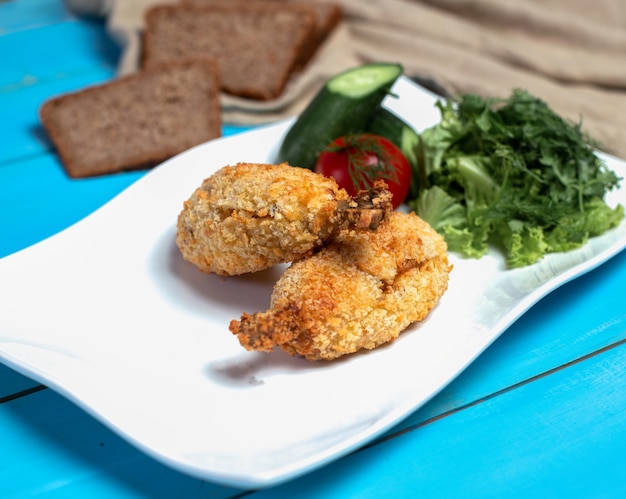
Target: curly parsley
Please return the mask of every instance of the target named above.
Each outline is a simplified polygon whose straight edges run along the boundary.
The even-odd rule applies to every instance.
[[[595,144],[581,131],[581,126],[561,118],[542,101],[523,90],[516,89],[508,99],[486,99],[469,93],[458,100],[440,101],[441,122],[421,133],[417,153],[416,180],[409,205],[444,236],[450,249],[468,257],[479,258],[487,252],[489,242],[502,246],[509,267],[519,267],[534,263],[547,253],[574,249],[584,244],[589,237],[598,235],[619,224],[624,215],[624,206],[610,207],[603,201],[605,193],[617,187],[620,180],[594,153]]]

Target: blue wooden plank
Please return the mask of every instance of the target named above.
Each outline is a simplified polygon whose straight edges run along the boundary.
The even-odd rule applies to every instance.
[[[72,179],[67,176],[56,156],[49,154],[38,156],[27,161],[18,162],[0,167],[0,246],[0,257],[4,256],[30,245],[54,234],[83,218],[108,201],[129,185],[145,174],[145,170],[85,179]]]
[[[41,106],[46,100],[59,95],[79,90],[89,86],[103,83],[113,78],[115,74],[113,69],[97,67],[91,67],[82,72],[64,76],[58,79],[50,79],[38,82],[30,86],[25,86],[14,92],[0,93],[0,137],[2,137],[2,146],[0,150],[0,175],[3,166],[27,158],[53,150],[52,146],[40,122],[38,113]],[[250,126],[224,124],[223,129],[223,135],[230,135],[248,130]]]
[[[66,9],[65,2],[58,0],[15,0],[11,1],[0,1],[0,36],[13,32],[32,29],[72,19],[73,15]]]
[[[0,69],[0,133],[4,144],[0,151],[0,165],[28,155],[40,153],[50,147],[39,124],[38,109],[49,98],[93,84],[101,83],[114,77],[119,50],[106,34],[102,25],[94,22],[72,21],[7,35],[0,37],[0,51],[3,55],[3,63]]]
[[[95,66],[114,69],[120,54],[120,49],[106,33],[103,23],[91,20],[72,20],[35,29],[22,31],[0,36],[0,52],[2,56],[2,68],[0,72],[0,93],[13,91],[24,86],[28,86],[40,80],[54,79]]]
[[[467,394],[463,394],[464,386],[471,392],[474,387],[472,385],[484,386],[485,383],[489,384],[489,379],[497,379],[502,378],[509,379],[511,375],[516,373],[516,364],[519,360],[521,364],[532,363],[532,360],[537,357],[545,357],[548,352],[544,351],[530,350],[526,350],[515,341],[509,342],[507,341],[497,342],[497,343],[477,361],[475,365],[479,366],[473,375],[467,376],[464,375],[455,383],[456,387],[452,392],[452,397],[455,401],[454,405],[458,405],[460,399],[467,398]],[[338,485],[333,481],[337,473],[340,477],[339,490],[348,494],[344,497],[350,497],[349,491],[356,489],[362,492],[370,486],[369,481],[365,481],[364,476],[357,472],[355,478],[348,478],[355,473],[354,469],[363,466],[367,467],[369,462],[373,459],[375,459],[379,452],[386,452],[379,449],[386,449],[388,445],[396,445],[385,442],[382,446],[378,445],[373,447],[380,450],[375,451],[374,458],[369,454],[374,450],[368,450],[364,451],[368,457],[364,458],[364,462],[358,461],[359,465],[353,464],[349,465],[341,464],[344,462],[340,460],[338,471],[334,471],[334,466],[326,469],[329,470],[314,474],[317,478],[313,481],[330,481]],[[611,268],[611,262],[608,263],[606,267],[599,269],[597,273],[592,273],[582,278],[582,280],[562,288],[563,295],[556,300],[566,302],[572,298],[576,298],[577,294],[581,294],[579,289],[575,289],[579,282],[581,287],[588,290],[593,293],[602,293],[602,289],[595,289],[598,283],[592,282],[597,279],[599,283],[603,282],[606,276],[602,276],[600,270],[605,270],[609,276],[615,275],[615,279],[620,279],[619,273],[615,274],[613,273],[621,264],[616,259],[614,268]],[[377,481],[370,497],[375,497],[380,493],[391,488],[392,492],[395,487],[399,487],[395,490],[400,498],[406,490],[407,484],[399,485],[403,483],[402,480],[412,480],[412,477],[405,477],[400,480],[394,470],[383,469],[378,472],[383,477],[388,476],[388,480],[381,478]],[[615,379],[612,381],[615,382],[615,386],[623,386],[623,383],[619,385],[620,378],[624,373],[624,367],[620,367],[621,363],[626,362],[623,358],[618,358],[613,366],[610,361],[605,361],[598,359],[599,365],[604,365],[606,369],[614,371]],[[575,395],[572,390],[568,389],[567,384],[569,383],[567,380],[562,382],[557,389],[546,388],[554,399],[555,404],[563,404],[566,406],[569,402],[566,400],[559,401],[559,390],[563,389],[563,397],[569,397]],[[525,398],[528,399],[519,401],[519,407],[524,408],[530,399],[530,404],[537,404],[526,409],[525,412],[538,410],[547,404],[548,407],[552,407],[552,404],[548,404],[545,396],[542,401],[541,396],[536,398],[530,395]],[[593,375],[585,375],[586,382],[592,385],[591,388],[580,383],[576,389],[590,396],[594,400],[594,404],[603,403],[598,397],[595,392]],[[420,472],[417,483],[410,482],[409,490],[419,490],[423,483],[423,474],[439,473],[439,479],[441,479],[442,471],[438,472],[435,465],[429,465],[429,471],[417,470]],[[606,409],[613,414],[619,414],[625,405],[623,400],[624,396],[618,391],[617,396],[613,401],[615,405]],[[471,434],[471,430],[467,430],[465,423],[461,422],[457,430],[451,429],[441,430],[440,435],[451,435],[464,434],[469,431]],[[329,491],[324,488],[314,487],[311,491],[311,497],[327,497]],[[417,457],[422,451],[420,446],[410,451],[414,454],[412,466],[419,466],[419,461]],[[506,409],[501,409],[502,414],[515,414],[517,409],[515,404],[511,403]],[[439,412],[443,406],[449,405],[448,396],[444,393],[439,398]],[[450,452],[449,446],[444,446],[440,451],[433,442],[433,448],[429,448],[430,452],[436,455],[439,452]],[[523,339],[525,335],[531,335],[533,329],[525,329],[518,334],[512,335],[519,340]],[[306,490],[310,487],[309,483],[305,479],[305,483],[298,481],[299,485],[295,485],[293,490]],[[434,422],[413,432],[415,434],[426,431],[425,428],[433,427],[440,422]],[[552,332],[560,338],[553,340],[557,343],[566,341],[564,337],[559,336],[558,331],[563,330],[557,328]],[[279,487],[274,497],[287,497],[282,495],[286,491]],[[555,320],[562,319],[562,315],[558,310],[554,310]],[[433,480],[426,480],[427,485],[434,488],[438,486]],[[507,465],[512,467],[511,463],[518,459],[516,455],[507,456],[512,461]],[[462,460],[463,454],[454,454],[454,460]],[[469,473],[481,473],[480,467],[467,472]],[[422,491],[424,497],[434,496],[435,498],[436,494],[429,495],[428,489],[426,492]],[[615,437],[621,439],[622,445],[626,442],[621,434]],[[553,304],[547,303],[544,305],[548,311]],[[581,399],[580,404],[581,407],[586,404],[586,399]],[[455,490],[443,490],[447,493],[450,492],[453,497]],[[460,411],[463,413],[477,409],[469,407],[466,411]],[[543,427],[542,432],[549,432],[549,427]],[[533,320],[528,324],[530,325],[539,323],[539,321]],[[532,392],[541,394],[543,389],[539,389]],[[476,496],[482,495],[485,491],[477,491]],[[469,489],[467,497],[472,497],[474,496]],[[549,418],[552,416],[542,414],[542,418]],[[521,475],[518,479],[524,481],[527,479]],[[541,341],[542,337],[535,337],[535,341]],[[496,455],[492,455],[492,459],[501,459]],[[439,459],[438,465],[443,466],[442,459]],[[403,439],[405,435],[400,435],[395,438]],[[593,416],[588,416],[588,421],[593,420]],[[590,362],[595,362],[594,358],[582,364]],[[562,376],[561,372],[551,376]],[[483,422],[486,426],[490,425],[489,421]],[[473,369],[471,366],[467,373],[471,373]],[[522,387],[518,390],[526,390],[528,387]],[[497,452],[505,452],[507,449],[501,449]],[[452,473],[452,469],[448,467],[447,472]],[[468,487],[461,480],[462,487]],[[624,258],[623,253],[616,258]],[[482,434],[475,438],[485,438]],[[532,420],[534,415],[530,414],[529,419]],[[428,460],[430,461],[432,456],[428,454]],[[537,490],[539,490],[540,484],[536,484]],[[534,476],[535,471],[528,471]],[[476,442],[477,447],[483,444]],[[350,483],[344,483],[345,480],[350,480]],[[524,359],[524,351],[528,357]],[[352,455],[348,460],[355,459]],[[588,277],[590,282],[584,282]],[[492,403],[490,400],[482,403]],[[575,288],[570,290],[566,290],[569,287]],[[67,488],[62,492],[67,493]],[[466,442],[465,447],[470,446]],[[470,459],[476,459],[473,455]],[[338,493],[336,497],[342,497]],[[454,415],[449,418],[458,417]],[[548,438],[545,435],[541,438]],[[595,369],[600,369],[597,365]],[[608,384],[612,380],[607,380]],[[494,411],[490,409],[488,413]],[[489,445],[494,445],[491,441]],[[80,492],[85,492],[81,488]],[[286,492],[291,492],[288,488]],[[621,355],[624,355],[623,349]],[[494,409],[499,412],[500,409]],[[408,449],[403,452],[409,452]],[[299,494],[298,497],[304,497]],[[510,394],[505,395],[507,398]],[[488,432],[485,428],[483,431]],[[544,382],[540,380],[536,382]],[[614,422],[610,424],[618,424]],[[329,477],[326,473],[330,473]],[[569,292],[573,293],[570,296]],[[493,349],[493,354],[490,353]],[[532,439],[532,436],[527,437]],[[524,472],[521,469],[520,473]],[[524,415],[521,416],[522,420]],[[488,431],[494,431],[493,429]]]
[[[623,416],[626,405],[626,346],[621,346],[491,399],[374,446],[364,449],[322,469],[283,485],[246,496],[251,499],[268,499],[289,497],[334,499],[391,497],[396,498],[499,498],[558,497],[577,498],[626,496],[626,481],[623,477],[626,434]]]
[[[29,86],[25,86],[14,92],[0,93],[0,137],[2,137],[2,146],[0,150],[0,171],[4,165],[52,150],[52,146],[40,122],[38,113],[41,106],[45,101],[53,97],[82,89],[88,86],[100,84],[112,79],[115,75],[113,69],[97,67],[87,68],[84,72],[67,75],[56,80],[48,80]],[[223,135],[230,135],[248,130],[249,126],[225,124],[223,128]]]
[[[38,242],[66,228],[89,214],[104,204],[145,174],[145,170],[129,172],[84,179],[72,179],[67,176],[57,156],[51,153],[38,155],[23,160],[6,163],[0,167],[0,258]],[[224,136],[246,131],[249,127],[235,126],[223,126]]]
[[[616,458],[626,435],[618,416],[626,405],[626,394],[621,380],[626,372],[626,352],[620,347],[489,400],[362,451],[294,482],[251,495],[256,498],[273,497],[378,497],[386,492],[394,497],[456,497],[522,497],[545,490],[545,474],[537,471],[546,466],[555,466],[560,474],[554,481],[563,480],[566,473],[580,471],[580,455],[571,456],[572,452],[596,456],[601,449],[611,457],[608,463],[600,462],[585,467],[597,492],[617,493],[621,482],[608,479],[621,470],[621,461]],[[10,435],[16,435],[17,452],[12,446],[9,454],[16,457],[15,462],[36,462],[29,467],[28,486],[51,482],[62,484],[52,497],[99,497],[97,492],[115,493],[117,497],[140,497],[151,480],[132,485],[132,493],[125,489],[126,483],[99,458],[84,457],[90,441],[108,441],[94,431],[91,419],[68,410],[65,420],[50,425],[50,409],[66,403],[54,398],[41,401],[41,406],[25,406],[16,418],[20,424],[39,413],[46,421],[38,421],[36,436],[17,430],[3,418],[0,406],[0,440],[12,442]],[[111,460],[122,460],[128,473],[137,476],[132,459],[115,456]],[[70,450],[78,455],[77,462],[66,456],[68,441],[77,432],[76,441],[71,443]],[[97,469],[84,478],[84,458]],[[47,439],[58,440],[53,453],[48,447]],[[45,458],[39,468],[39,457],[21,455],[28,451]],[[575,438],[577,432],[584,435],[594,431],[593,438]],[[100,483],[100,471],[113,474]],[[33,489],[20,489],[18,496],[28,495]],[[588,393],[594,393],[594,404],[588,404]],[[403,463],[402,468],[388,463]],[[599,484],[612,488],[604,491]],[[498,470],[494,477],[488,470]],[[48,457],[58,464],[51,466]],[[7,430],[8,440],[1,434]],[[600,432],[597,426],[598,421],[602,422]],[[500,473],[509,477],[505,482]],[[41,448],[43,436],[45,448]]]
[[[531,480],[542,476],[538,464],[529,468],[524,477],[524,466],[542,447],[528,448],[526,454],[507,449],[492,440],[499,437],[506,442],[505,433],[497,423],[508,424],[502,415],[509,417],[521,426],[511,424],[512,429],[506,435],[514,435],[539,414],[547,420],[568,422],[573,418],[573,426],[578,429],[581,435],[594,430],[593,417],[597,417],[614,429],[620,422],[610,415],[624,411],[623,394],[616,394],[614,406],[606,406],[607,412],[604,418],[597,412],[586,421],[579,421],[570,413],[564,417],[552,407],[552,399],[539,390],[534,400],[528,395],[508,404],[496,405],[490,400],[445,418],[445,422],[477,411],[483,426],[471,421],[465,427],[462,418],[455,424],[435,422],[359,453],[314,475],[310,480],[327,481],[329,489],[313,482],[311,497],[332,497],[333,491],[337,497],[389,495],[403,497],[409,489],[424,496],[440,496],[430,493],[437,487],[454,495],[453,481],[448,479],[448,483],[437,483],[437,479],[445,481],[445,475],[454,477],[458,467],[461,471],[459,480],[469,481],[462,496],[489,495],[489,481],[494,483],[494,495],[511,495],[503,487],[499,476],[493,477],[489,471],[496,469],[500,474],[513,476],[512,487],[528,478],[534,486],[533,493],[539,490],[541,482]],[[624,315],[617,297],[623,296],[622,285],[626,265],[622,254],[613,267],[602,267],[609,273],[599,274],[600,270],[568,286],[540,303],[537,308],[515,325],[454,383],[430,404],[393,431],[419,424],[448,410],[455,410],[496,391],[499,386],[506,387],[567,360],[575,358],[624,336]],[[35,466],[34,477],[40,487],[36,489],[26,487],[20,492],[43,491],[47,482],[53,488],[51,494],[60,497],[91,497],[100,494],[118,497],[158,496],[157,492],[142,483],[138,486],[132,477],[139,468],[138,481],[150,481],[150,473],[142,471],[127,454],[121,453],[110,460],[99,461],[92,458],[90,453],[92,438],[101,429],[90,427],[93,421],[78,410],[51,430],[45,425],[30,425],[36,436],[30,435],[23,440],[32,446],[30,453],[20,454],[19,460],[24,467],[19,479],[25,477],[28,460],[37,458],[41,451],[52,464],[48,467],[55,471],[54,462],[65,463],[66,467],[58,475]],[[24,158],[24,148],[13,149],[12,164],[18,159],[21,166],[26,163],[26,174],[39,173],[42,178],[31,177],[27,182],[14,181],[21,186],[21,195],[28,195],[30,189],[42,197],[42,201],[56,201],[58,197],[45,192],[46,183],[54,191],[58,178],[47,169],[34,168],[30,161],[55,162],[51,159]],[[34,65],[35,70],[43,72],[36,78],[18,71],[21,79],[14,82],[20,91],[70,80],[84,71],[85,65],[77,65],[71,75],[44,61],[42,66]],[[585,453],[594,459],[600,455],[599,466],[603,465],[603,450],[590,446],[594,441],[580,439],[567,433],[557,425],[551,429],[546,423],[539,431],[527,430],[523,437],[549,443],[561,434],[580,451],[578,458]],[[72,198],[82,206],[89,205],[89,200],[81,199],[80,194],[66,186],[61,190],[70,197],[62,200],[60,207],[53,207],[51,219],[57,220],[69,206]],[[554,402],[561,404],[564,412],[572,396],[562,396],[564,383],[553,385],[541,385],[555,395]],[[589,401],[589,391],[598,389],[601,393],[606,388],[580,382],[578,388],[586,398],[575,399],[574,407],[579,410]],[[608,466],[604,475],[598,472],[595,461],[590,469],[599,483],[605,482],[615,485],[615,467]],[[292,491],[292,496],[304,497],[311,481],[298,481],[297,488],[278,488],[275,496]],[[605,451],[615,451],[626,439],[624,433],[616,432],[599,438],[612,438]],[[35,122],[33,101],[40,102],[32,97],[23,99],[32,106],[21,130],[32,130]],[[28,406],[28,412],[33,413],[39,411],[47,417],[46,411],[56,403],[46,399],[47,404]],[[581,475],[582,467],[569,466],[565,463],[560,475],[555,475],[555,479],[566,481],[565,470]],[[12,199],[10,205],[4,205],[0,213],[7,212],[7,217],[15,217],[13,206],[23,210],[24,206]],[[68,436],[63,432],[73,430],[80,437],[69,446],[70,459],[66,457]],[[24,208],[32,219],[43,216],[40,206]],[[180,495],[169,489],[170,497],[199,495],[183,487]],[[486,452],[490,457],[475,454],[482,441],[487,441]],[[618,489],[599,488],[598,492],[608,496],[618,495]],[[1,123],[12,123],[3,119],[0,123],[0,136],[20,141],[20,136],[5,135]],[[5,192],[13,192],[9,186],[3,191],[3,179],[0,171],[0,206]],[[12,59],[12,68],[28,67],[30,60],[25,64],[19,59]],[[13,475],[3,475],[0,470],[0,485],[14,480]],[[14,414],[21,423],[30,423],[31,415]],[[547,474],[560,456],[552,456],[545,468]],[[519,411],[518,405],[516,404],[536,403],[531,409]],[[443,453],[431,462],[427,450]],[[0,81],[12,81],[3,70],[0,66]],[[624,373],[619,368],[613,383],[618,385]],[[4,424],[0,423],[0,441],[5,442]],[[46,225],[35,221],[31,226],[37,231]],[[2,240],[5,220],[0,220],[0,244]],[[484,415],[477,408],[487,405],[491,407]],[[7,170],[5,179],[16,173],[17,169]],[[44,150],[35,139],[36,148],[30,153]],[[28,245],[30,236],[17,236]],[[32,58],[37,55],[34,44],[30,49]],[[0,117],[4,118],[4,106],[0,102]],[[56,443],[50,451],[47,440],[52,440]],[[71,28],[67,32],[78,34],[82,30]],[[464,456],[477,463],[465,464]],[[57,162],[55,166],[57,174],[63,172]],[[115,470],[110,478],[104,477],[111,469]],[[90,60],[82,51],[79,59]],[[34,394],[19,402],[34,400]],[[18,107],[14,113],[19,116],[23,109]],[[11,455],[13,448],[9,446],[6,457]],[[478,491],[475,481],[479,482],[483,489]],[[418,443],[404,443],[415,438]],[[451,445],[458,440],[459,449]],[[510,397],[509,393],[494,400]],[[512,441],[518,445],[519,435]],[[5,225],[11,228],[12,219]],[[582,486],[581,492],[590,492]],[[3,15],[0,10],[0,27]],[[28,225],[34,221],[26,218]],[[546,406],[546,413],[539,412]],[[489,431],[489,424],[496,429]],[[60,68],[64,64],[57,59]],[[553,379],[561,373],[548,377]],[[547,495],[554,491],[548,488]],[[46,463],[40,462],[43,469]]]
[[[0,400],[10,396],[12,396],[25,390],[28,390],[40,385],[39,384],[31,379],[18,373],[12,369],[0,363]]]
[[[593,271],[561,287],[534,306],[514,324],[472,364],[434,399],[391,431],[397,432],[473,402],[494,393],[616,343],[626,340],[626,314],[623,291],[626,280],[626,251],[621,253]]]
[[[49,498],[173,498],[177,497],[218,498],[232,497],[242,491],[202,481],[177,472],[159,463],[131,446],[101,424],[55,393],[48,389],[0,405],[0,439],[2,443],[0,455],[0,495],[3,499],[42,496]]]
[[[115,77],[115,67],[119,51],[112,43],[100,24],[77,21],[58,24],[40,29],[0,37],[0,51],[3,55],[3,63],[0,67],[0,132],[3,146],[0,150],[0,167],[8,163],[49,150],[51,146],[39,122],[38,110],[45,101],[53,97],[107,81]],[[225,134],[237,133],[250,127],[232,126],[225,129]],[[19,46],[19,50],[12,49]]]
[[[81,89],[86,86],[104,82],[114,77],[114,70],[98,67],[91,67],[82,72],[43,81],[38,81],[32,85],[24,86],[13,92],[0,93],[0,133],[3,143],[0,153],[0,170],[6,163],[12,163],[23,158],[49,151],[52,147],[41,125],[38,113],[41,106],[47,99],[66,93]]]

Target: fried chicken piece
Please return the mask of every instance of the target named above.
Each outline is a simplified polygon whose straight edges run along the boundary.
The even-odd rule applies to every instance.
[[[400,333],[412,323],[424,319],[447,289],[449,273],[451,269],[447,256],[447,247],[442,237],[417,215],[395,212],[374,232],[343,231],[332,243],[310,258],[292,263],[275,285],[269,310],[252,314],[243,313],[240,321],[232,320],[229,328],[247,350],[270,351],[276,346],[293,355],[300,355],[310,360],[332,359],[364,349],[371,349],[396,339]]]
[[[384,182],[376,183],[371,191],[362,192],[353,199],[332,179],[303,168],[292,167],[285,163],[278,165],[240,163],[234,166],[224,167],[205,180],[186,202],[178,218],[176,242],[184,258],[204,272],[225,275],[235,275],[262,270],[278,263],[290,262],[310,255],[343,229],[350,227],[373,229],[392,211],[391,196]]]

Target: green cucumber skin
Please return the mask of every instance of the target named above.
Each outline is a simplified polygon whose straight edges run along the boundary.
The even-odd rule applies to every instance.
[[[413,168],[417,167],[417,159],[416,152],[419,142],[419,136],[415,130],[394,113],[383,107],[381,107],[367,127],[366,132],[384,137],[399,147]]]
[[[417,168],[417,150],[419,143],[419,136],[415,130],[398,116],[384,107],[380,107],[378,111],[368,126],[366,132],[381,136],[386,138],[400,148],[400,149],[409,162],[412,172],[410,195],[417,193],[418,179],[416,174]]]
[[[355,133],[361,133],[371,121],[374,115],[378,110],[382,101],[389,93],[392,86],[402,73],[402,67],[398,65],[378,64],[387,68],[391,66],[397,67],[396,76],[381,84],[368,94],[357,99],[330,91],[328,83],[320,90],[313,100],[288,131],[283,140],[278,155],[278,162],[287,162],[291,165],[306,168],[313,170],[319,155],[333,140],[344,135]]]
[[[414,137],[414,145],[416,145],[418,140],[417,134],[411,126],[406,123],[399,117],[391,111],[381,106],[375,114],[370,122],[365,129],[366,132],[381,136],[386,138],[403,150],[406,156],[405,146],[408,146],[407,140],[412,134]],[[414,150],[410,152],[414,155]]]

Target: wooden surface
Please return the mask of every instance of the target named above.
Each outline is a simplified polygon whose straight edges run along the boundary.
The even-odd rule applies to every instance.
[[[298,479],[263,491],[244,491],[200,481],[170,469],[148,457],[55,392],[0,364],[0,497],[229,498],[482,497],[626,497],[625,457],[626,437],[626,255],[624,251],[604,265],[550,294],[520,319],[444,391],[382,437],[350,455]],[[37,109],[48,97],[113,78],[119,50],[109,39],[101,22],[74,18],[59,0],[13,0],[0,4],[0,258],[52,235],[85,216],[143,175],[144,171],[85,180],[69,180],[38,123]],[[225,134],[237,133],[237,128],[225,126]]]

